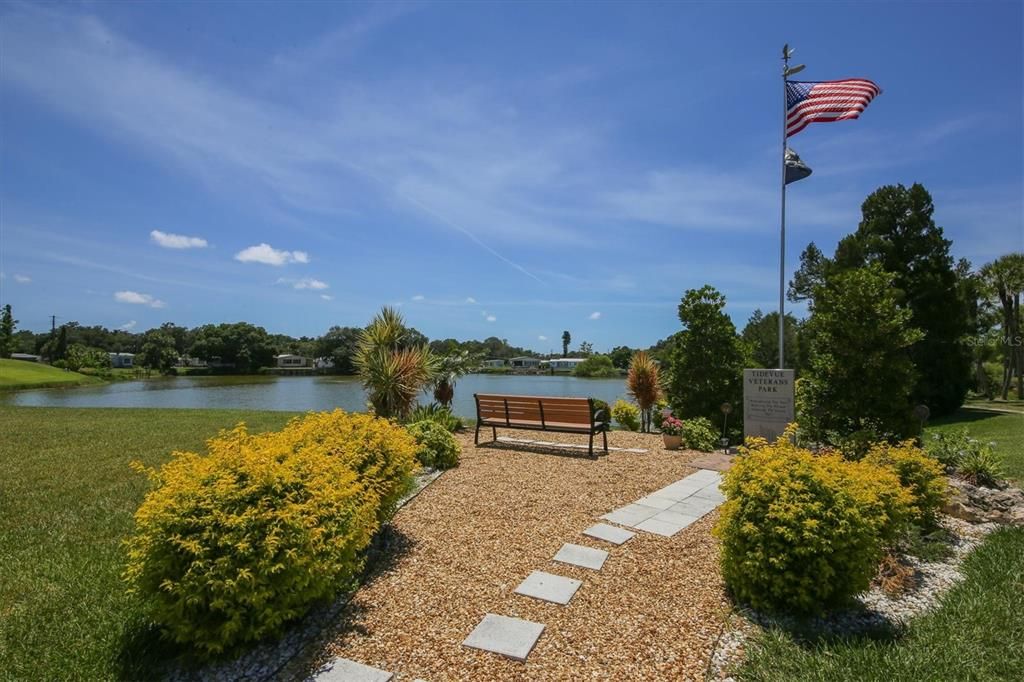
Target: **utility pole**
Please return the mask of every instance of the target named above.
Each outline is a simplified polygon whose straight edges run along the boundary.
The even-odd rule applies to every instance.
[[[56,325],[55,323],[56,319],[56,315],[51,315],[51,334],[55,334]]]

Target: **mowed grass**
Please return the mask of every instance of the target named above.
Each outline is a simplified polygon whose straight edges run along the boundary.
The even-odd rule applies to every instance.
[[[737,678],[747,681],[812,681],[891,682],[903,680],[969,680],[986,681],[1021,680],[1024,669],[1024,528],[1003,528],[992,535],[966,559],[964,567],[965,579],[942,598],[938,608],[916,619],[902,632],[850,638],[816,638],[812,632],[803,639],[783,630],[768,631],[747,649],[747,660]]]
[[[76,386],[85,384],[102,383],[98,378],[67,371],[44,364],[17,360],[0,359],[0,390],[10,389]]]
[[[926,430],[925,442],[927,444],[930,433],[952,431],[966,428],[971,436],[983,442],[996,442],[995,450],[1002,458],[1006,475],[1018,483],[1024,482],[1024,413],[1018,414],[1003,413],[965,407],[952,415],[932,420]]]
[[[150,466],[165,462],[172,450],[196,450],[220,430],[244,420],[254,432],[280,428],[292,413],[214,410],[141,409],[89,409],[0,407],[0,679],[65,680],[145,679],[154,659],[163,655],[152,631],[148,630],[136,602],[127,597],[120,577],[124,564],[122,541],[132,531],[132,516],[147,490],[146,478],[130,470],[129,462],[136,459]]]

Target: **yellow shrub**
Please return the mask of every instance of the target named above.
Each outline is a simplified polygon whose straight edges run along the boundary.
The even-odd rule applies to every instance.
[[[867,587],[883,554],[883,546],[892,539],[910,514],[911,497],[891,470],[868,463],[847,461],[837,454],[816,455],[792,444],[787,434],[773,444],[756,441],[737,458],[721,485],[727,497],[715,532],[722,542],[722,567],[725,580],[737,598],[763,609],[814,612],[842,603]]]
[[[892,469],[899,477],[902,484],[909,490],[913,497],[912,517],[914,521],[925,526],[934,525],[939,511],[946,500],[948,493],[948,485],[944,473],[944,467],[940,462],[915,444],[911,439],[895,445],[884,443],[873,444],[863,461]]]
[[[339,409],[332,412],[312,413],[292,419],[281,432],[281,436],[291,442],[296,450],[316,446],[342,461],[359,475],[360,480],[380,497],[380,521],[384,522],[390,519],[399,500],[410,490],[413,475],[420,469],[416,456],[418,446],[414,438],[402,427],[385,419],[362,413],[345,413]],[[253,438],[272,438],[274,433]]]
[[[362,554],[385,516],[383,504],[392,509],[415,467],[415,443],[402,428],[383,420],[337,412],[297,417],[280,432],[252,435],[241,425],[208,441],[208,455],[179,452],[158,471],[148,470],[153,486],[135,515],[136,529],[127,544],[128,562],[125,576],[131,591],[145,599],[152,617],[172,640],[189,645],[203,655],[215,654],[278,632],[287,621],[302,616],[315,601],[327,599],[354,585],[362,565]]]

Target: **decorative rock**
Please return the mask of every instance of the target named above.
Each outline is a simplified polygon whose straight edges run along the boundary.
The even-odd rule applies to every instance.
[[[608,556],[608,552],[602,550],[574,544],[565,543],[555,556],[553,560],[590,569],[597,570],[601,569]]]
[[[976,486],[958,478],[950,478],[950,497],[943,510],[947,514],[973,523],[988,522],[1015,525],[1024,525],[1024,491],[1016,488],[1006,487],[1001,489]]]
[[[481,622],[463,642],[464,646],[500,654],[519,661],[525,661],[544,629],[545,625],[521,619],[487,613]]]
[[[516,588],[515,593],[554,603],[565,605],[570,601],[582,584],[581,581],[540,571],[534,571]]]
[[[315,676],[315,682],[389,682],[393,677],[393,673],[384,671],[343,658],[336,658],[329,667]]]
[[[616,545],[621,545],[635,536],[635,533],[608,524],[598,523],[585,530],[583,534],[612,543]]]

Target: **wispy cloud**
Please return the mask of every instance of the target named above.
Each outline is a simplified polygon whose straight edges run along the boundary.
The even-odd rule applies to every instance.
[[[497,319],[497,317],[493,315],[487,315],[486,318],[485,318],[487,322],[495,322]]]
[[[548,337],[544,335],[540,335],[537,337],[539,341],[547,341],[548,339]]]
[[[597,311],[591,313],[588,317],[588,319],[593,320],[597,320],[601,318],[602,314],[601,312]]]
[[[28,276],[20,274],[14,274],[13,278],[17,283],[22,284],[32,283],[32,278]]]
[[[329,288],[329,284],[318,279],[307,277],[298,279],[290,278],[279,278],[277,281],[278,284],[286,284],[297,290],[324,290]]]
[[[115,292],[114,296],[115,300],[122,303],[144,305],[154,308],[164,308],[166,303],[148,294],[127,290]]]
[[[411,300],[415,302],[420,302],[425,300],[425,296],[420,294],[418,294],[411,297]]]
[[[467,297],[465,301],[468,304],[476,304],[477,302],[476,298],[471,297]]]
[[[166,233],[159,230],[151,230],[150,235],[152,241],[163,248],[174,249],[204,248],[208,245],[206,240],[200,237],[188,236],[171,233]]]
[[[308,253],[300,251],[277,250],[265,242],[258,245],[248,247],[235,255],[235,259],[244,263],[260,263],[275,266],[282,266],[292,263],[299,263],[304,264],[309,262]]]
[[[327,294],[320,294],[320,298],[326,301],[330,301],[334,300],[334,296]]]
[[[132,320],[118,327],[119,330],[128,331],[136,327],[137,323],[135,320]]]

